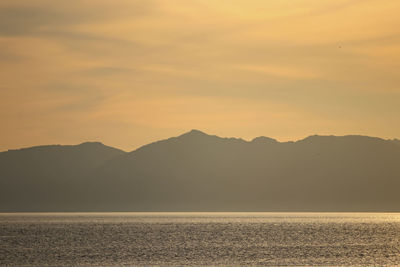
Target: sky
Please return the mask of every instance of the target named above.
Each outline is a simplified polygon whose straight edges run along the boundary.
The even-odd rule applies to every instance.
[[[330,135],[360,134],[385,138],[400,138],[400,0],[218,0],[117,0],[111,1],[89,0],[1,0],[0,6],[0,151],[43,144],[76,144],[87,141],[97,141],[129,151],[148,143],[198,129],[207,133],[227,137],[240,137],[249,141],[258,136],[268,136],[280,141],[297,140],[313,134]]]

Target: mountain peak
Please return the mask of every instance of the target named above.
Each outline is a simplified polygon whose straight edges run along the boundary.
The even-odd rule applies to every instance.
[[[275,139],[268,137],[262,136],[260,136],[255,138],[250,142],[255,143],[277,143],[279,142]]]
[[[194,129],[190,130],[187,134],[194,135],[207,135],[207,134],[201,131],[196,129]]]
[[[202,137],[211,136],[201,131],[196,129],[193,129],[179,136],[180,137]]]
[[[102,143],[97,141],[87,141],[89,142],[84,142],[78,145],[79,146],[106,146]]]
[[[95,141],[87,141],[89,142],[84,142],[78,145],[74,146],[70,146],[70,148],[74,148],[75,147],[82,150],[92,151],[95,150],[101,150],[99,151],[107,150],[114,151],[118,153],[126,153],[125,151],[109,146],[106,145],[101,142]]]

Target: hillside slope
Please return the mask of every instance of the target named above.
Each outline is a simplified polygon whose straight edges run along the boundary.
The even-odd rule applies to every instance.
[[[89,142],[74,146],[65,146],[57,145],[41,146],[16,150],[11,150],[0,153],[0,211],[36,211],[79,210],[79,206],[84,204],[87,194],[88,185],[87,180],[93,171],[110,159],[124,154],[126,152],[113,148],[109,147],[97,142]]]

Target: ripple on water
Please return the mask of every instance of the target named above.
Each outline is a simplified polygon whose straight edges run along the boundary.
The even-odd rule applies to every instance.
[[[400,265],[400,214],[325,214],[291,213],[113,213],[105,214],[89,213],[87,214],[0,214],[0,265],[8,265],[108,265],[236,265],[346,265]]]

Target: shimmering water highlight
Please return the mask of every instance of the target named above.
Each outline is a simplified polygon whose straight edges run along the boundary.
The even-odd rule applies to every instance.
[[[250,265],[323,265],[327,266],[372,265],[400,265],[400,214],[348,213],[57,213],[23,214],[0,214],[0,265],[33,265],[37,266],[52,265],[62,266],[79,265]]]

